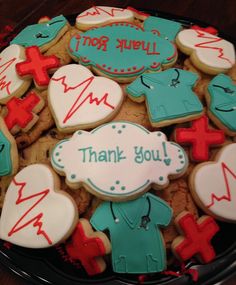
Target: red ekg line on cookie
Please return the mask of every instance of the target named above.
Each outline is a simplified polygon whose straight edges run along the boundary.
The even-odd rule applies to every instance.
[[[92,76],[88,78],[82,82],[72,87],[73,86],[68,86],[66,83],[66,76],[62,76],[64,77],[56,78],[52,78],[51,80],[58,82],[62,82],[61,83],[64,87],[64,93],[66,93],[71,90],[75,90],[80,87],[84,85],[86,85],[78,95],[77,99],[75,101],[72,105],[69,111],[63,121],[63,123],[65,123],[77,112],[80,107],[88,103],[88,104],[92,104],[95,102],[96,106],[102,104],[112,109],[116,108],[109,103],[108,104],[107,99],[109,95],[108,93],[105,93],[103,97],[100,99],[95,96],[96,97],[93,97],[93,93],[91,91],[84,99],[83,96],[84,94],[92,83],[95,78]]]
[[[222,200],[227,200],[225,201],[231,202],[231,190],[229,184],[227,173],[229,173],[236,181],[236,173],[234,173],[223,161],[221,164],[224,180],[226,188],[226,194],[222,196],[219,197],[217,196],[213,193],[211,196],[211,203],[207,206],[208,208],[212,207],[215,203],[216,201],[219,202]]]
[[[96,259],[98,257],[103,256],[106,254],[106,250],[104,245],[102,241],[99,237],[87,237],[83,227],[81,223],[79,223],[76,228],[75,231],[72,236],[72,243],[67,245],[66,248],[68,254],[74,259],[80,260],[87,273],[90,275],[94,275],[100,273],[101,273],[101,269],[100,269]]]
[[[39,197],[39,199],[24,213],[9,232],[8,235],[9,237],[25,228],[31,224],[34,226],[32,227],[36,227],[38,228],[37,233],[37,235],[42,235],[47,241],[50,246],[52,242],[50,238],[46,232],[42,229],[43,225],[43,223],[41,220],[43,216],[42,212],[37,215],[31,219],[29,221],[25,222],[24,221],[27,216],[40,202],[46,198],[50,191],[49,189],[46,189],[41,192],[32,195],[27,197],[22,197],[24,188],[25,187],[27,183],[25,182],[18,183],[15,179],[13,179],[13,183],[17,186],[21,187],[20,188],[18,192],[18,197],[16,201],[16,205],[18,205],[28,200],[34,199],[35,197]]]
[[[126,9],[118,8],[111,8],[110,11],[108,9],[106,10],[100,7],[95,6],[93,7],[94,11],[92,12],[87,12],[83,15],[79,15],[78,14],[77,19],[89,16],[95,16],[103,14],[106,14],[112,17],[115,17],[116,12],[122,12]]]
[[[16,68],[17,72],[20,76],[32,76],[35,82],[38,86],[44,86],[48,85],[50,79],[48,75],[49,70],[55,68],[59,67],[60,63],[57,57],[55,56],[45,56],[41,54],[39,48],[36,46],[30,46],[32,47],[27,47],[25,52],[26,54],[26,61],[16,64]]]
[[[209,39],[210,41],[203,42],[196,44],[195,43],[195,47],[209,49],[215,50],[219,52],[218,58],[228,61],[232,66],[233,64],[229,58],[223,57],[224,55],[224,49],[216,46],[210,46],[210,44],[213,44],[219,42],[223,40],[222,38],[214,37],[215,36],[209,37],[211,36],[205,36],[205,33],[198,30],[196,30],[194,31],[198,34],[197,36],[198,38]]]
[[[33,118],[32,110],[33,110],[36,105],[40,102],[40,99],[35,92],[31,91],[26,97],[22,99],[16,98],[14,97],[7,102],[6,107],[7,105],[8,112],[5,118],[5,122],[9,130],[10,130],[16,125],[17,125],[22,128],[25,128]]]
[[[210,262],[215,256],[215,252],[210,242],[214,235],[219,231],[219,227],[212,217],[207,216],[201,221],[196,221],[191,213],[188,213],[179,219],[178,224],[182,231],[184,235],[182,242],[175,247],[175,251],[183,261],[189,259],[195,255],[199,255],[204,263]]]
[[[193,121],[191,128],[177,128],[175,138],[176,136],[176,142],[181,143],[186,143],[192,145],[192,150],[191,155],[194,160],[201,161],[205,161],[209,159],[209,147],[212,145],[218,145],[224,143],[225,137],[223,130],[214,130],[208,128],[208,119],[205,115],[200,118]]]
[[[10,89],[11,81],[6,81],[6,75],[4,75],[5,71],[7,71],[7,69],[9,69],[11,65],[15,63],[16,58],[13,58],[11,59],[2,65],[0,65],[0,75],[2,75],[4,76],[0,77],[0,90],[2,90],[6,89],[7,94],[10,95]],[[1,62],[1,57],[0,60]]]

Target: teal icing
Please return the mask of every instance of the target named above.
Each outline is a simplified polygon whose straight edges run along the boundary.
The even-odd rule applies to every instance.
[[[115,23],[87,31],[83,34],[72,37],[69,48],[69,52],[75,57],[80,58],[80,64],[87,66],[92,66],[111,77],[125,77],[136,76],[148,70],[155,71],[160,70],[162,64],[172,63],[176,57],[176,49],[173,44],[157,36],[154,36],[152,32],[146,32],[140,28],[130,23]]]
[[[113,202],[103,202],[95,211],[90,221],[93,227],[99,231],[109,230],[112,247],[112,263],[113,271],[119,273],[128,273],[135,274],[161,272],[166,268],[166,255],[161,233],[159,227],[167,226],[170,222],[172,217],[172,210],[166,202],[150,193],[146,193],[137,199],[125,202],[121,202],[117,203]],[[147,228],[142,227],[142,217],[148,216],[150,220],[147,225]]]
[[[208,106],[210,111],[226,128],[233,132],[236,132],[236,86],[228,75],[220,74],[213,78],[213,79],[208,86],[208,91],[210,98]]]
[[[57,36],[64,26],[68,23],[66,19],[63,15],[61,15],[51,19],[51,20],[45,23],[41,23],[27,26],[27,27],[22,30],[11,42],[11,44],[17,44],[21,45],[25,47],[33,46],[34,45],[40,47],[50,42],[57,37]]]
[[[59,149],[62,149],[63,148],[63,144],[68,141],[70,140],[68,139],[64,139],[66,140],[63,140],[56,144],[56,145],[52,151],[51,160],[52,163],[54,167],[55,167],[60,170],[64,168],[64,165],[58,163],[62,161],[61,160],[59,157],[60,153]]]
[[[144,22],[144,30],[147,31],[152,31],[159,35],[161,37],[170,41],[174,41],[178,32],[182,29],[182,25],[178,22],[177,22],[170,20],[164,19],[159,17],[149,16]]]
[[[120,194],[116,193],[114,194],[109,192],[109,190],[107,190],[103,189],[98,186],[97,186],[89,177],[86,181],[87,184],[94,189],[99,192],[105,194],[109,196],[122,196],[127,194],[119,193]],[[139,187],[135,189],[130,190],[129,188],[128,191],[126,191],[129,195],[131,194],[135,194],[133,193],[138,192],[143,189],[144,189],[150,184],[150,180],[147,180],[144,184]],[[124,190],[126,189],[121,189]]]
[[[1,130],[0,133],[0,176],[4,176],[9,175],[12,173],[12,168],[11,151],[11,144],[9,140],[7,138]]]
[[[156,73],[147,73],[139,77],[126,88],[130,98],[135,101],[139,98],[145,98],[148,110],[149,118],[152,123],[160,123],[164,121],[187,117],[187,116],[200,114],[203,110],[203,106],[197,96],[192,90],[193,87],[198,78],[196,74],[183,70],[173,68],[162,72]]]

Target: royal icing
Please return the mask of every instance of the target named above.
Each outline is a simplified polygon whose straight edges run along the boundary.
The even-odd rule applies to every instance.
[[[123,100],[122,88],[115,82],[106,78],[93,76],[90,70],[83,66],[75,64],[72,64],[61,67],[51,78],[48,90],[50,106],[57,125],[60,130],[65,131],[68,129],[68,131],[92,127],[98,125],[101,121],[103,122],[110,119],[112,115],[117,112]]]
[[[34,114],[34,109],[37,109],[38,113],[40,111],[43,106],[42,100],[34,91],[30,91],[24,98],[16,98],[14,97],[8,101],[6,105],[7,109],[7,113],[5,117],[4,118],[6,124],[9,130],[11,130],[16,126],[22,129],[27,128],[28,125],[34,121],[32,120],[37,120],[35,112]],[[39,103],[42,107],[38,108]]]
[[[126,89],[131,99],[135,101],[141,102],[145,100],[147,105],[149,118],[152,125],[159,126],[170,125],[178,119],[182,121],[187,121],[194,116],[199,116],[203,109],[202,105],[196,94],[192,90],[195,83],[198,78],[196,74],[187,71],[174,68],[175,69],[169,69],[165,71],[157,73],[147,73],[142,75],[129,85],[128,85]],[[188,116],[192,116],[189,119]]]
[[[163,227],[168,225],[172,217],[172,209],[164,201],[150,193],[147,193],[135,200],[124,202],[114,203],[116,202],[104,202],[96,209],[90,221],[94,228],[101,231],[107,230],[109,231],[112,247],[112,263],[113,271],[119,273],[150,273],[163,271],[166,267],[166,262],[165,249],[163,243],[163,239],[159,227]]]
[[[70,43],[69,52],[75,57],[79,59],[81,64],[91,66],[97,70],[111,77],[117,78],[118,77],[126,78],[136,76],[148,70],[155,71],[159,70],[163,64],[168,64],[174,62],[177,56],[175,46],[169,42],[157,36],[150,32],[145,32],[142,28],[130,23],[114,23],[96,29],[90,30],[82,34],[78,34],[71,39]]]
[[[209,101],[207,99],[208,107],[208,111],[216,118],[215,123],[220,128],[222,128],[222,124],[228,131],[228,135],[236,135],[236,86],[230,77],[223,74],[220,74],[213,79],[208,86]]]
[[[161,37],[170,41],[174,41],[176,36],[181,29],[182,29],[182,25],[178,22],[173,21],[158,17],[150,16],[144,21],[144,30],[146,31],[150,31],[156,34]]]
[[[193,121],[191,127],[187,128],[176,128],[175,133],[175,141],[180,144],[188,144],[192,145],[190,154],[193,160],[198,161],[205,161],[209,159],[209,150],[210,146],[218,145],[223,144],[225,140],[225,136],[223,131],[214,129],[208,127],[208,117],[204,115],[200,118]]]
[[[77,208],[74,202],[63,192],[55,191],[55,175],[46,165],[40,164],[33,164],[21,170],[13,179],[7,191],[5,198],[0,221],[0,238],[17,245],[29,248],[45,248],[56,244],[69,235],[73,230],[77,217]]]
[[[7,102],[11,97],[15,95],[20,96],[26,91],[30,84],[31,80],[27,80],[27,81],[24,80],[19,78],[16,72],[15,68],[16,64],[21,62],[25,59],[22,58],[22,53],[24,53],[24,48],[14,44],[6,48],[1,52],[0,57],[0,103],[3,104]]]
[[[16,64],[16,70],[19,76],[24,77],[24,76],[28,76],[33,77],[35,84],[41,88],[46,88],[49,83],[50,79],[49,75],[47,74],[53,69],[58,68],[60,64],[59,59],[55,56],[53,55],[49,56],[45,56],[42,54],[37,46],[30,46],[32,47],[27,47],[25,50],[26,60],[20,63]]]
[[[55,147],[52,153],[51,160],[53,166],[55,170],[65,175],[67,181],[71,187],[76,188],[82,184],[96,195],[101,196],[106,199],[126,199],[131,196],[141,194],[153,184],[158,188],[162,188],[168,185],[168,176],[178,176],[184,173],[188,164],[188,160],[184,151],[180,146],[172,142],[168,142],[164,134],[160,132],[151,132],[139,125],[127,122],[112,122],[96,128],[92,132],[79,131],[75,132],[72,138],[59,142]]]
[[[44,46],[54,40],[59,35],[62,30],[68,23],[65,17],[61,15],[51,19],[50,21],[43,23],[36,24],[28,26],[21,31],[11,42],[11,44],[17,44],[21,45],[25,47],[34,46],[38,46],[42,51],[44,48]]]
[[[106,264],[104,260],[103,261],[103,256],[109,253],[111,249],[110,243],[106,235],[101,232],[94,232],[89,222],[85,219],[80,219],[73,234],[72,234],[70,242],[66,244],[66,250],[69,256],[75,260],[79,260],[82,264],[88,275],[95,275],[103,272],[106,268]]]
[[[214,259],[216,255],[214,248],[211,244],[211,240],[219,230],[219,227],[213,218],[208,216],[203,216],[196,221],[194,215],[188,212],[185,212],[176,217],[177,225],[177,229],[179,229],[182,235],[176,238],[173,242],[173,248],[175,253],[181,260],[185,261],[191,258],[196,255],[204,263],[208,263]]]
[[[127,9],[121,8],[112,7],[104,6],[95,6],[88,9],[77,16],[76,21],[76,26],[77,26],[83,30],[87,30],[89,27],[101,25],[110,22],[119,22],[117,21],[131,22],[134,20],[134,16],[132,11]]]
[[[9,175],[14,174],[15,171],[17,171],[18,165],[18,153],[16,144],[14,138],[13,138],[8,130],[7,126],[5,125],[4,121],[0,116],[0,176],[5,176]],[[14,168],[13,164],[14,165],[16,166]]]
[[[236,205],[236,193],[235,189],[236,185],[236,143],[227,145],[223,148],[218,156],[218,160],[215,162],[204,163],[197,166],[197,167],[190,178],[191,183],[190,184],[193,194],[197,197],[196,202],[205,210],[213,215],[217,218],[221,220],[226,220],[232,222],[236,222],[236,213],[235,209]]]
[[[234,46],[229,42],[223,39],[211,34],[204,31],[193,29],[186,29],[182,31],[177,35],[177,44],[183,45],[184,47],[192,50],[191,54],[197,57],[201,64],[200,63],[198,67],[200,68],[202,64],[203,64],[211,68],[225,69],[225,70],[229,69],[234,65],[235,61],[235,55]]]

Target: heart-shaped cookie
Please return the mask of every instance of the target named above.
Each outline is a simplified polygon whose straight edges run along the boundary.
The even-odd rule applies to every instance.
[[[31,248],[43,248],[52,246],[67,238],[72,232],[78,220],[77,208],[74,202],[66,193],[54,189],[59,189],[59,180],[52,170],[48,166],[41,164],[33,164],[20,171],[13,179],[7,191],[2,211],[0,222],[0,238],[20,246]]]
[[[49,104],[55,120],[58,129],[63,132],[71,132],[80,129],[87,129],[98,125],[111,119],[118,111],[123,99],[122,89],[116,82],[106,78],[93,76],[89,69],[80,65],[74,64],[61,67],[53,76],[50,81],[49,88]]]

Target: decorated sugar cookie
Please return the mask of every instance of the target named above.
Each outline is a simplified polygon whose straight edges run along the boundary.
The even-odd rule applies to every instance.
[[[165,39],[170,41],[174,41],[176,36],[181,29],[182,29],[182,25],[178,22],[158,17],[150,16],[146,18],[144,22],[144,30],[146,31],[150,31]]]
[[[176,40],[177,45],[180,50],[184,53],[191,56],[190,57],[195,66],[204,72],[214,75],[219,73],[228,71],[235,63],[235,52],[233,44],[219,37],[206,32],[202,30],[194,29],[186,29],[178,33]]]
[[[132,11],[127,9],[115,7],[101,6],[94,6],[79,14],[76,19],[76,27],[81,30],[87,30],[91,28],[92,27],[96,27],[101,26],[108,23],[117,22],[131,22],[134,20],[134,16]]]
[[[218,127],[224,130],[227,135],[234,136],[236,135],[236,86],[230,77],[223,74],[220,74],[213,79],[208,86],[208,89],[206,95],[206,99],[208,107],[208,114],[212,120]]]
[[[165,227],[169,224],[172,217],[172,210],[166,202],[150,193],[147,193],[135,200],[124,202],[115,203],[113,202],[104,202],[96,209],[90,221],[95,229],[101,231],[108,230],[110,235],[112,250],[112,267],[114,272],[121,273],[129,273],[133,274],[146,273],[151,273],[163,271],[166,267],[166,259],[165,248],[159,227]]]
[[[17,146],[14,138],[9,131],[2,117],[0,117],[0,176],[6,176],[15,174],[17,171],[19,162]]]
[[[173,44],[155,35],[151,32],[145,32],[142,28],[130,23],[113,23],[99,28],[90,30],[82,34],[78,34],[72,38],[70,42],[69,51],[73,58],[81,64],[87,66],[91,66],[96,73],[105,75],[120,82],[129,82],[139,75],[147,71],[155,71],[160,70],[162,66],[169,66],[174,64],[177,57],[176,49]]]
[[[56,43],[65,32],[69,29],[69,25],[67,19],[62,15],[55,17],[50,20],[47,22],[31,25],[28,26],[21,31],[11,42],[11,44],[18,44],[25,47],[33,46],[37,46],[39,47],[41,52],[42,52],[46,51],[49,47]]]
[[[6,113],[4,117],[5,122],[9,130],[13,133],[15,133],[21,130],[25,132],[27,132],[36,123],[38,119],[38,115],[36,114],[41,111],[44,106],[44,101],[36,92],[32,91],[31,91],[23,98],[16,98],[14,97],[6,103]]]
[[[33,78],[35,84],[38,89],[44,89],[48,86],[50,78],[48,74],[50,72],[58,68],[60,64],[59,59],[55,56],[53,55],[49,56],[45,56],[42,54],[37,46],[26,47],[25,52],[26,60],[20,63],[16,63],[16,70],[19,76],[25,78]]]
[[[63,132],[67,132],[94,127],[102,123],[111,119],[117,112],[123,100],[122,90],[118,83],[106,78],[93,76],[90,70],[81,65],[71,64],[60,68],[53,76],[50,82],[48,91],[49,97],[49,103],[58,129]]]
[[[167,141],[165,135],[160,132],[151,132],[139,125],[127,122],[112,122],[96,128],[92,132],[78,131],[69,139],[60,141],[55,147],[52,153],[51,160],[52,165],[57,172],[66,176],[66,180],[69,186],[76,189],[83,184],[89,192],[104,199],[115,200],[124,200],[131,199],[142,194],[152,186],[158,189],[168,186],[169,178],[180,177],[185,171],[188,164],[188,159],[183,149],[175,143]]]
[[[24,48],[18,45],[14,44],[9,46],[2,51],[0,55],[0,104],[4,104],[14,96],[19,97],[24,94],[26,90],[27,90],[31,83],[31,79],[26,80],[24,79],[20,79],[17,74],[15,68],[16,64],[24,61],[25,56],[24,53],[25,53]]]
[[[236,213],[235,209],[236,205],[236,193],[235,189],[236,183],[236,143],[232,143],[223,147],[217,155],[215,162],[208,162],[200,164],[195,167],[190,177],[190,185],[192,194],[195,200],[200,207],[207,213],[211,215],[217,219],[226,221],[231,222],[236,222]]]
[[[202,216],[197,221],[192,213],[184,211],[177,216],[175,220],[176,226],[179,231],[181,235],[175,238],[172,244],[172,249],[174,253],[181,261],[185,261],[195,256],[203,263],[209,263],[215,258],[216,254],[211,242],[212,239],[219,230],[220,228],[212,217],[206,216]]]
[[[13,179],[7,191],[5,198],[0,221],[0,238],[17,245],[29,248],[45,248],[56,244],[66,239],[72,233],[77,222],[77,209],[76,205],[72,199],[67,193],[58,190],[60,185],[59,180],[55,173],[47,166],[42,164],[33,164],[22,169]]]
[[[195,161],[205,161],[209,160],[209,150],[210,146],[217,146],[224,143],[225,139],[224,131],[211,128],[209,128],[208,123],[208,116],[204,115],[197,119],[192,122],[192,126],[188,128],[177,127],[175,131],[175,141],[180,144],[190,144],[191,146],[190,157]]]
[[[195,94],[192,89],[198,78],[196,74],[180,69],[175,68],[173,69],[169,69],[165,71],[157,73],[146,73],[142,75],[129,85],[128,85],[126,89],[131,99],[137,102],[141,102],[146,101],[150,123],[155,127],[160,127],[170,125],[174,123],[189,121],[197,117],[201,116],[203,109],[202,105],[196,94]]]
[[[76,228],[71,237],[71,241],[66,244],[66,250],[70,257],[75,260],[79,260],[82,264],[88,275],[95,275],[103,272],[106,268],[106,264],[103,258],[106,254],[110,253],[111,249],[110,241],[105,234],[101,232],[97,232],[93,231],[92,227],[87,219],[80,219],[76,227]]]

